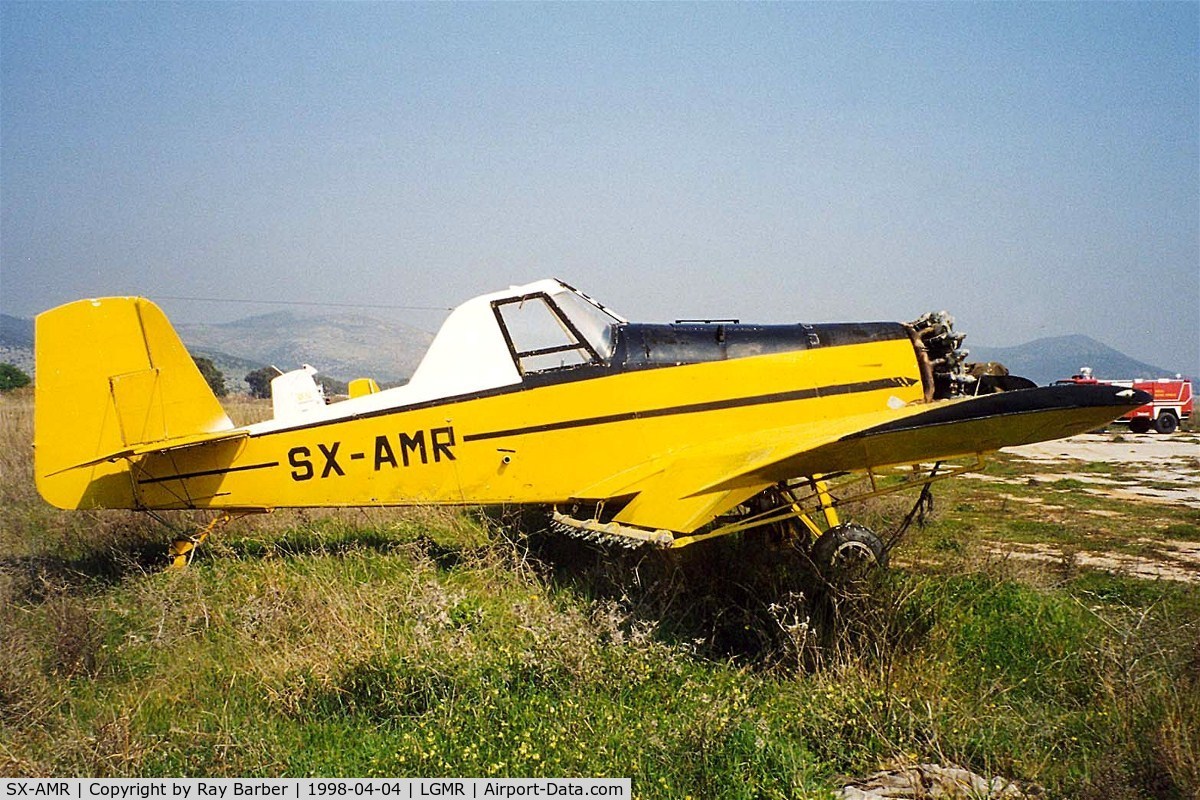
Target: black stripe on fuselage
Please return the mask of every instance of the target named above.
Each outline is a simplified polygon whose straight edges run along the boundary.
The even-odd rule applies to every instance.
[[[208,477],[237,472],[269,468],[279,466],[279,461],[270,462],[194,472],[158,477],[137,479],[139,484],[148,484],[159,483],[174,480],[183,480],[201,477]]]
[[[846,323],[778,325],[718,324],[656,324],[626,323],[615,327],[615,345],[612,360],[603,364],[587,364],[525,375],[519,383],[297,425],[252,435],[256,437],[308,430],[346,422],[370,419],[504,395],[549,386],[611,376],[628,372],[671,367],[827,347],[835,347],[907,338],[906,328],[898,323]]]
[[[615,423],[634,420],[793,401],[895,388],[904,388],[914,386],[918,381],[905,375],[890,378],[749,396],[585,418],[465,435],[462,440],[466,442]],[[274,461],[255,464],[139,479],[138,484],[148,484],[215,476],[279,466],[280,462]],[[368,415],[323,422],[321,425],[360,419]],[[387,413],[397,413],[411,409],[388,409]],[[299,428],[292,428],[263,435],[295,431]]]
[[[787,391],[755,396],[731,398],[720,400],[592,417],[464,435],[465,442],[607,424],[626,421],[750,406],[811,399],[822,397],[913,386],[918,382],[910,377],[894,377],[886,379]]]

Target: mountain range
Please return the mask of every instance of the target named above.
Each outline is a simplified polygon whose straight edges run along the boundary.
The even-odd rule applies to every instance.
[[[1167,377],[1175,375],[1178,370],[1171,370],[1136,360],[1115,349],[1085,335],[1076,334],[1042,338],[1021,345],[1006,347],[966,346],[969,351],[968,361],[994,361],[1003,364],[1014,374],[1029,378],[1039,385],[1051,383],[1078,373],[1082,366],[1091,367],[1096,377],[1118,379]]]
[[[218,324],[180,324],[176,328],[192,354],[211,358],[227,377],[232,390],[245,389],[244,374],[268,364],[287,371],[308,362],[324,375],[341,380],[370,375],[383,384],[399,383],[409,379],[432,339],[432,334],[407,326],[359,315],[310,315],[281,311]],[[1039,339],[1013,347],[969,346],[971,361],[998,361],[1013,373],[1043,384],[1068,377],[1089,365],[1099,378],[1164,377],[1176,371],[1138,361],[1088,336],[1077,334]],[[0,362],[12,363],[32,374],[33,321],[0,314]]]
[[[402,383],[410,377],[433,338],[431,334],[405,325],[357,315],[308,315],[283,310],[226,323],[176,325],[177,331],[192,355],[210,358],[225,375],[230,388],[235,391],[246,389],[243,375],[267,365],[286,371],[307,363],[318,369],[320,374],[343,381],[362,376],[372,377],[384,385]],[[28,373],[33,374],[33,320],[0,314],[0,363],[12,363]]]
[[[193,354],[210,357],[229,376],[242,377],[244,365],[252,369],[269,364],[285,371],[311,363],[321,374],[345,381],[358,377],[373,377],[383,385],[406,381],[412,374],[432,339],[431,334],[405,325],[358,315],[309,315],[281,311],[218,324],[183,324],[176,326],[180,336]],[[231,369],[223,368],[222,363],[229,363]]]
[[[33,374],[33,321],[8,315],[0,314],[0,363],[11,363],[31,375]]]

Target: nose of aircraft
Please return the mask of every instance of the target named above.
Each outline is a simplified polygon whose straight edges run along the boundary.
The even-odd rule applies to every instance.
[[[1126,388],[1116,392],[1115,397],[1121,400],[1132,408],[1136,408],[1151,402],[1153,398],[1151,394],[1144,391]]]
[[[1114,418],[1128,411],[1151,402],[1152,397],[1149,393],[1131,388],[1102,384],[1076,384],[1072,385],[1058,384],[1051,387],[1043,387],[1042,391],[1049,395],[1057,395],[1058,404],[1080,408],[1110,408]]]

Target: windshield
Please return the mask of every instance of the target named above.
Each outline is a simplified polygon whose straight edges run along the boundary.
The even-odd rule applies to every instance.
[[[611,357],[614,345],[613,325],[621,320],[572,291],[568,291],[554,295],[553,300],[559,307],[602,360],[607,361]]]
[[[538,373],[590,364],[606,364],[614,351],[613,325],[621,319],[584,297],[569,290],[551,294],[540,292],[494,301],[492,305],[513,359],[521,374]]]

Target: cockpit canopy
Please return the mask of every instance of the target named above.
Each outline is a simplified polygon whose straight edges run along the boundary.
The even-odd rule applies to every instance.
[[[450,312],[407,385],[381,392],[366,390],[351,403],[329,406],[308,399],[323,397],[310,366],[287,373],[273,381],[274,417],[267,427],[368,412],[379,409],[477,393],[521,383],[525,377],[593,365],[606,366],[614,354],[615,327],[627,321],[579,291],[557,280],[546,279],[469,299]]]
[[[552,278],[473,298],[459,306],[448,316],[405,389],[423,397],[441,397],[465,394],[518,383],[526,376],[592,364],[607,364],[614,349],[614,327],[626,320],[572,287]]]

